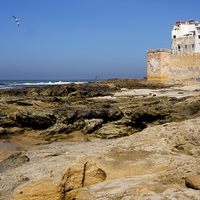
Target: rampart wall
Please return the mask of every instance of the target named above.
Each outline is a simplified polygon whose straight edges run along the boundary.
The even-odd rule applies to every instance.
[[[177,54],[172,54],[171,55],[170,50],[164,49],[159,49],[155,50],[151,50],[147,51],[147,81],[150,82],[172,83],[176,83],[189,84],[197,83],[197,80],[200,76],[200,53]]]

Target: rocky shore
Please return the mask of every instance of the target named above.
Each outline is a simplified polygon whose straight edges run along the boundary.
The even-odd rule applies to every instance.
[[[79,85],[73,84],[40,88],[29,88],[22,90],[0,90],[0,186],[0,200],[55,199],[100,200],[119,199],[123,200],[142,199],[199,199],[200,191],[200,162],[199,158],[200,146],[199,124],[200,120],[200,85],[192,85],[188,86],[174,85],[148,84],[145,80],[123,79],[114,79],[103,81],[93,82]]]

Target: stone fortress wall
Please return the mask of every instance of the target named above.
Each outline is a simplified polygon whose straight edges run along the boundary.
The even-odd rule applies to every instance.
[[[171,54],[170,50],[166,49],[158,49],[154,50],[148,50],[147,53],[147,81],[150,82],[155,82],[164,83],[175,84],[179,83],[184,84],[194,84],[198,82],[198,78],[200,77],[200,53],[198,52],[183,54]]]

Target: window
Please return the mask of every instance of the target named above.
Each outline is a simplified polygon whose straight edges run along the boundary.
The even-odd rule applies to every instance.
[[[198,35],[198,39],[200,39],[200,35]]]
[[[177,46],[178,53],[179,51],[180,53],[181,48],[179,43]]]
[[[191,51],[194,51],[195,49],[195,48],[194,44],[191,44]]]
[[[176,35],[173,35],[173,38],[176,38]]]
[[[187,51],[187,45],[184,45],[184,49],[186,53]]]

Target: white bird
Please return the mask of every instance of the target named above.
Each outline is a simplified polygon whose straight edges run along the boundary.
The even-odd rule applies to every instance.
[[[19,23],[20,24],[18,19],[13,15],[11,16],[15,19],[14,20],[17,24],[19,27]]]

